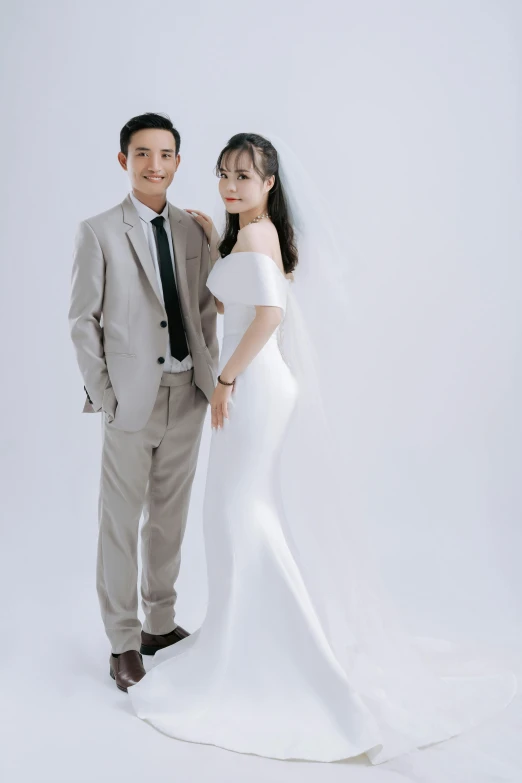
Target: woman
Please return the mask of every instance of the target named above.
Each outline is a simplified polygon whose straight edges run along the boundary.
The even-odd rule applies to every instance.
[[[225,319],[219,381],[211,402],[213,431],[204,506],[204,529],[209,591],[208,613],[200,630],[156,655],[154,668],[128,692],[138,716],[173,737],[271,757],[331,761],[367,754],[372,764],[452,736],[508,703],[515,690],[514,677],[500,673],[488,678],[434,674],[392,624],[390,628],[371,587],[363,590],[367,561],[355,556],[348,567],[344,551],[338,558],[338,574],[348,570],[345,595],[330,578],[336,566],[336,548],[328,532],[329,520],[337,514],[330,502],[336,490],[332,473],[322,467],[313,431],[324,432],[319,408],[311,403],[313,355],[299,352],[306,324],[301,323],[289,289],[299,282],[301,255],[311,251],[294,237],[295,195],[286,191],[277,151],[270,141],[253,133],[234,135],[218,158],[219,191],[227,209],[227,225],[208,284]],[[292,443],[300,445],[290,462],[298,465],[299,492],[281,477],[282,450]],[[306,562],[307,540],[300,532],[310,533],[308,549],[328,552],[323,569]],[[287,514],[291,491],[305,500],[300,510]],[[212,240],[212,222],[200,212],[194,214]],[[296,436],[296,412],[302,415]]]

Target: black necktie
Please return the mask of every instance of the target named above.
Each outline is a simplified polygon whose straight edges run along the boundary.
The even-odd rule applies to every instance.
[[[150,221],[155,226],[158,251],[160,275],[162,284],[165,308],[167,314],[171,353],[173,357],[181,361],[189,354],[184,328],[178,294],[175,281],[173,265],[171,257],[168,239],[164,226],[164,219],[161,215]]]

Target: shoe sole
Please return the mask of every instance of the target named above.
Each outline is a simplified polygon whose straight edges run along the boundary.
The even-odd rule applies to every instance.
[[[110,669],[110,675],[112,679],[114,679],[118,689],[122,691],[123,692],[128,693],[128,690],[117,684],[119,683],[116,682],[116,678],[114,673],[112,669]]]
[[[157,651],[162,648],[155,646],[151,646],[142,644],[140,648],[140,653],[143,655],[147,655],[154,656]]]

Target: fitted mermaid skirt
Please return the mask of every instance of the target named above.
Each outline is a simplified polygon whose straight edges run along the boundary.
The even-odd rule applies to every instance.
[[[202,627],[188,637],[156,654],[148,674],[128,691],[136,715],[170,737],[281,759],[300,759],[329,762],[365,754],[374,763],[454,735],[508,703],[515,692],[515,679],[508,673],[481,680],[467,675],[460,678],[418,680],[438,687],[412,701],[401,698],[401,689],[412,691],[408,666],[399,678],[391,675],[389,692],[380,681],[383,669],[366,653],[353,657],[353,666],[342,665],[329,642],[324,625],[285,534],[284,488],[279,476],[279,458],[299,396],[298,386],[282,355],[277,331],[237,380],[223,429],[212,433],[204,503],[204,537],[208,579],[208,607]],[[224,339],[220,361],[221,368],[226,364],[255,315],[255,305],[279,306],[285,312],[288,282],[270,258],[257,253],[238,253],[219,260],[209,278],[209,288],[225,305]],[[328,490],[318,486],[310,491],[321,492]]]

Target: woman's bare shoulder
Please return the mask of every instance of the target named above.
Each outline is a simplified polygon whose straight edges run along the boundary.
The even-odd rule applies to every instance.
[[[237,238],[237,247],[243,250],[249,250],[255,253],[265,253],[270,256],[274,246],[274,238],[277,242],[277,232],[275,226],[268,222],[264,225],[261,223],[251,223],[247,226],[245,226],[238,231]]]
[[[273,223],[269,220],[262,220],[258,223],[250,223],[242,228],[240,228],[237,235],[239,240],[240,239],[245,242],[251,242],[262,241],[264,237],[277,237],[277,230]]]
[[[277,230],[273,224],[269,221],[263,221],[256,224],[249,224],[239,231],[235,251],[248,252],[257,252],[269,256],[284,275],[284,272]]]

